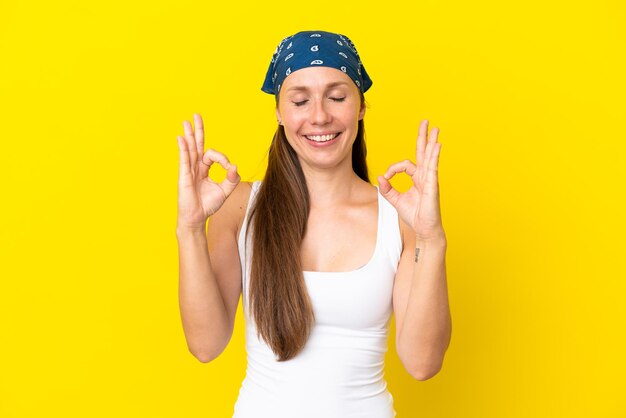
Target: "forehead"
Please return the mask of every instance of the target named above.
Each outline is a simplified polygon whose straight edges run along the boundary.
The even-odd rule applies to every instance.
[[[296,91],[319,90],[323,90],[334,87],[355,88],[357,87],[347,74],[333,67],[323,67],[307,67],[294,71],[285,78],[281,91],[286,93]]]

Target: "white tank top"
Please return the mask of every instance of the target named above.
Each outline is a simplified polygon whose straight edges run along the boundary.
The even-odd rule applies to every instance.
[[[289,361],[278,362],[274,353],[262,339],[257,337],[255,325],[248,308],[248,288],[252,248],[252,231],[244,248],[244,240],[248,215],[261,182],[257,181],[252,184],[250,197],[239,239],[239,250],[242,269],[242,289],[247,359],[247,369],[234,408],[234,418],[393,418],[396,414],[393,405],[393,398],[384,379],[384,357],[387,350],[388,327],[392,312],[392,289],[402,247],[397,210],[378,192],[378,227],[374,254],[368,263],[356,270],[345,272],[303,272],[306,286],[311,299],[316,320],[309,338],[302,351]]]

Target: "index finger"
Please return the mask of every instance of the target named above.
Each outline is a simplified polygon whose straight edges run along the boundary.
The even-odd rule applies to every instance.
[[[214,149],[209,148],[204,154],[201,160],[206,166],[210,168],[214,162],[218,162],[223,168],[228,170],[230,168],[231,164],[229,160],[226,155]]]

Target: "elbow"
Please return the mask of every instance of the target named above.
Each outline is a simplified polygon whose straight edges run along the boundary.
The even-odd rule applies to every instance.
[[[216,359],[219,355],[219,354],[215,355],[214,353],[206,352],[208,351],[196,352],[190,351],[193,356],[201,363],[208,363]]]
[[[435,376],[442,369],[444,354],[442,353],[436,355],[424,356],[420,357],[413,355],[408,355],[403,351],[401,350],[398,352],[407,372],[415,379],[419,381],[425,381]]]
[[[217,357],[209,354],[203,353],[194,354],[192,353],[196,359],[202,363],[208,363],[215,359]]]
[[[202,363],[208,363],[212,361],[221,355],[221,351],[210,350],[204,349],[195,349],[189,348],[189,351],[196,359]]]
[[[419,381],[425,381],[433,377],[438,374],[441,369],[442,365],[438,364],[433,366],[427,367],[417,368],[411,371],[410,373],[413,378]]]
[[[436,375],[441,371],[447,349],[449,345],[450,339],[449,339],[443,348],[420,358],[413,358],[414,361],[406,362],[404,364],[409,366],[407,370],[413,378],[419,381],[424,381],[430,379]]]
[[[441,371],[443,364],[445,353],[446,352],[442,352],[435,356],[430,356],[430,357],[421,359],[421,361],[415,361],[409,364],[411,365],[407,369],[411,376],[415,379],[419,381],[425,381],[430,379],[436,375]]]
[[[228,340],[224,340],[221,344],[207,343],[206,340],[202,341],[194,340],[191,343],[188,339],[187,344],[189,352],[198,360],[202,363],[208,363],[220,356],[225,349],[228,344]]]

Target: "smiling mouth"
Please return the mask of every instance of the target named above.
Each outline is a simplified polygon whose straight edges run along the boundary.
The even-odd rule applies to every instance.
[[[327,142],[334,139],[339,136],[342,132],[338,132],[338,133],[327,135],[315,136],[311,136],[303,135],[309,140],[315,142]]]

